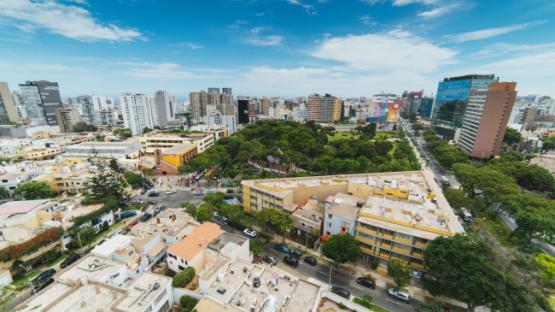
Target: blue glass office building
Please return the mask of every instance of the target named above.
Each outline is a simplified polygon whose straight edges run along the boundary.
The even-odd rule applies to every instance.
[[[424,118],[430,118],[432,113],[433,102],[433,98],[425,97],[424,97],[420,99],[420,104],[418,108],[418,115]]]
[[[498,78],[493,75],[469,75],[445,78],[443,81],[439,82],[433,110],[432,125],[437,133],[449,139],[453,138],[456,129],[461,127],[464,114],[471,92],[478,89],[488,89],[490,84],[498,81]]]

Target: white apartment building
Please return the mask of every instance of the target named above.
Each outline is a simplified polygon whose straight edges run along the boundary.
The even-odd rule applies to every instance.
[[[175,97],[170,96],[168,92],[163,90],[155,91],[154,100],[154,105],[156,113],[158,120],[158,124],[162,126],[167,124],[167,123],[175,118],[175,113],[176,107]]]
[[[122,114],[125,128],[129,128],[134,136],[142,134],[144,128],[153,128],[154,126],[153,121],[156,121],[153,115],[152,102],[147,95],[140,93],[123,93],[120,97],[120,107]]]

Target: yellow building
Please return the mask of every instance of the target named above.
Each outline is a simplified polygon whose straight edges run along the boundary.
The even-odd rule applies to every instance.
[[[197,155],[197,146],[194,144],[179,144],[174,146],[163,151],[159,151],[155,153],[156,163],[157,166],[156,169],[159,173],[164,174],[169,174],[173,175],[178,174],[179,167],[184,165]]]
[[[341,118],[342,102],[340,99],[336,98],[334,102],[333,109],[333,114],[332,118],[334,122],[337,121],[339,121]]]
[[[46,148],[34,149],[27,151],[25,155],[26,159],[33,160],[42,159],[54,156],[63,153],[63,149],[59,147],[53,147],[49,148]]]
[[[441,236],[451,236],[465,231],[429,172],[413,171],[407,172],[360,174],[259,180],[242,180],[244,211],[250,213],[269,208],[279,209],[292,213],[309,200],[316,200],[325,204],[323,230],[323,237],[344,232],[353,235],[360,242],[365,260],[373,256],[386,260],[398,259],[406,262],[414,269],[424,269],[423,253],[429,241]]]
[[[67,172],[60,170],[52,170],[52,172],[38,177],[34,180],[43,181],[47,183],[53,191],[61,193],[61,192],[76,193],[76,194],[81,193],[87,192],[92,179],[92,176],[88,170],[84,168]]]

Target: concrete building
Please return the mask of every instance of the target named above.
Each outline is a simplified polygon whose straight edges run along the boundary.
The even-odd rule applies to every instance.
[[[179,167],[185,165],[197,155],[197,146],[194,144],[179,144],[169,148],[168,148],[163,151],[159,150],[155,151],[156,173],[162,174],[177,175],[179,172]]]
[[[218,88],[209,88],[207,92],[203,91],[197,92],[192,92],[189,94],[190,108],[193,119],[198,120],[205,116],[209,116],[213,114],[219,113],[222,115],[235,115],[235,107],[233,104],[233,95],[230,93],[220,93]],[[232,92],[230,88],[228,92]]]
[[[8,86],[6,82],[0,82],[0,123],[4,124],[9,122],[14,123],[19,121],[19,117],[13,97]]]
[[[168,250],[167,257],[168,268],[175,272],[179,272],[190,266],[194,268],[196,272],[200,272],[204,268],[205,262],[205,255],[204,251],[207,246],[225,233],[216,223],[206,222],[197,227],[186,237],[170,246]]]
[[[322,96],[318,94],[313,94],[308,97],[307,105],[308,115],[308,120],[317,122],[322,123],[332,123],[339,120],[341,116],[341,104],[340,100],[336,97],[332,96],[328,94]]]
[[[191,92],[189,95],[190,106],[191,114],[193,119],[198,119],[207,116],[208,95],[209,94],[204,91],[199,91],[201,92]]]
[[[5,173],[1,175],[0,176],[0,187],[1,187],[11,192],[12,192],[16,189],[19,184],[27,180],[28,178],[28,174],[23,172],[13,172],[9,173]]]
[[[125,128],[129,128],[134,136],[142,134],[144,129],[147,128],[153,129],[156,119],[153,115],[154,110],[151,108],[153,107],[151,99],[143,93],[124,93],[121,94],[119,103],[123,118]]]
[[[222,127],[227,127],[229,136],[237,131],[237,117],[234,115],[222,115],[218,113],[218,114],[210,116],[204,116],[203,119],[203,123],[208,126],[211,127],[219,126]]]
[[[73,132],[73,126],[80,121],[79,115],[76,109],[72,107],[61,107],[56,109],[56,116],[58,124],[60,128],[60,132]]]
[[[460,136],[458,140],[458,145],[466,151],[470,157],[487,159],[498,154],[505,132],[514,103],[516,95],[516,82],[496,82],[490,84],[488,89],[484,89],[474,90],[470,96],[464,117]]]
[[[162,241],[167,247],[183,239],[187,236],[191,234],[194,229],[200,225],[191,216],[183,211],[183,209],[173,208],[167,208],[159,213],[156,217],[144,222],[140,222],[130,229],[129,234],[141,239],[149,240],[154,236],[158,235],[161,236]]]
[[[174,102],[174,98],[170,96],[170,94],[166,91],[160,90],[155,92],[154,99],[154,104],[158,118],[158,123],[157,125],[161,126],[165,126],[167,123],[175,118],[176,103]]]
[[[70,267],[65,271],[55,277],[55,282],[40,292],[16,307],[16,311],[24,312],[39,311],[71,311],[76,310],[86,312],[110,311],[119,312],[129,312],[168,311],[174,302],[173,291],[171,285],[171,278],[153,273],[143,273],[135,279],[131,279],[125,264],[95,256],[89,255]]]
[[[385,261],[399,259],[407,262],[412,268],[422,270],[424,266],[423,259],[423,252],[429,241],[440,236],[451,236],[465,231],[429,172],[409,172],[361,174],[256,180],[243,180],[243,209],[249,213],[271,208],[293,213],[307,200],[315,200],[325,205],[322,239],[325,239],[331,235],[345,233],[353,235],[362,244],[363,258],[377,257]]]
[[[101,158],[107,158],[126,159],[138,157],[141,147],[138,142],[85,142],[79,144],[67,146],[65,148],[65,155],[72,157],[91,157],[95,155]]]
[[[163,151],[176,145],[187,144],[193,144],[197,146],[197,153],[199,154],[214,144],[215,140],[214,134],[210,132],[192,133],[177,134],[152,131],[139,137],[139,140],[141,147],[143,153],[152,154],[158,149]]]

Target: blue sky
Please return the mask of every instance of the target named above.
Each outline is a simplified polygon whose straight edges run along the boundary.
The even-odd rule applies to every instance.
[[[14,91],[22,81],[41,79],[59,81],[63,97],[90,93],[115,96],[124,91],[153,92],[158,89],[165,89],[182,98],[191,91],[213,86],[234,88],[234,94],[264,96],[297,96],[317,92],[345,96],[367,96],[380,91],[398,92],[423,89],[427,94],[435,92],[438,81],[447,76],[470,73],[495,73],[504,81],[517,81],[520,95],[535,93],[555,96],[555,1],[549,0],[302,0],[0,0],[0,81],[7,81]]]

